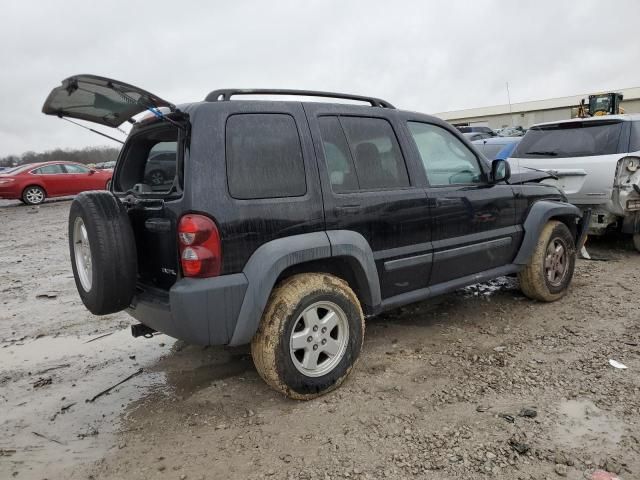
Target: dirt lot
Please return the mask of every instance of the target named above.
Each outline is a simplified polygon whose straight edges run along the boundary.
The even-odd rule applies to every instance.
[[[522,297],[513,278],[474,286],[436,300],[418,304],[369,321],[362,360],[341,389],[318,400],[305,403],[290,401],[269,390],[257,375],[246,349],[197,348],[159,334],[151,339],[132,339],[127,330],[131,320],[124,314],[95,318],[84,309],[75,291],[67,254],[66,223],[68,200],[33,209],[4,202],[0,210],[0,478],[224,479],[379,479],[383,478],[458,479],[494,478],[505,479],[587,478],[598,467],[618,472],[623,480],[640,477],[640,256],[622,241],[590,242],[590,253],[601,261],[579,261],[570,295],[555,304],[538,304]],[[103,396],[92,397],[132,375],[130,379]],[[611,358],[629,367],[622,371],[608,365]]]

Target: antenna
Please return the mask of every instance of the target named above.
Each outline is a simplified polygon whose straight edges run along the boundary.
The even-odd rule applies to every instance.
[[[510,122],[512,127],[514,126],[514,122],[513,119],[511,102],[510,97],[509,84],[507,80],[506,85],[506,86],[508,101],[510,118]]]

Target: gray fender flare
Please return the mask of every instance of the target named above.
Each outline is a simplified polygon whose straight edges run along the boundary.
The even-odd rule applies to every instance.
[[[534,203],[530,209],[526,219],[523,225],[524,235],[522,243],[513,263],[519,265],[526,265],[529,261],[542,231],[545,225],[551,218],[561,216],[571,216],[580,219],[583,215],[582,211],[577,207],[571,204],[563,202],[547,200],[541,200]]]
[[[377,269],[375,263],[373,254],[370,246],[366,239],[360,234],[356,232],[347,230],[332,230],[326,232],[331,245],[332,257],[343,257],[348,261],[355,276],[357,287],[361,302],[365,303],[372,311],[377,312],[381,305],[381,292]]]
[[[344,231],[324,231],[292,236],[271,241],[259,247],[248,260],[243,270],[248,282],[247,288],[229,345],[234,346],[249,343],[257,330],[264,310],[276,281],[281,273],[290,266],[315,260],[327,259],[333,256],[345,256],[354,268],[357,278],[359,271],[364,273],[369,281],[375,278],[372,292],[365,289],[362,290],[365,302],[370,298],[380,304],[380,288],[371,250],[364,237],[354,232]],[[375,276],[370,278],[372,271]],[[335,247],[330,240],[335,241]]]

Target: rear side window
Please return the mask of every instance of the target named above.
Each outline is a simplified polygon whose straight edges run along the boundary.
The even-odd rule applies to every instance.
[[[408,187],[410,183],[405,163],[395,134],[390,124],[384,119],[364,117],[324,117],[320,122],[326,159],[333,190],[339,192],[357,189],[362,190],[388,189]]]
[[[304,164],[299,134],[293,117],[286,114],[240,114],[229,117],[226,126],[226,160],[229,191],[232,197],[238,199],[252,199],[303,196],[306,192],[306,184]]]
[[[580,157],[612,154],[619,153],[618,148],[623,122],[618,120],[604,120],[600,121],[580,121],[546,125],[531,128],[525,135],[513,154],[513,157],[520,158]]]
[[[78,165],[70,164],[65,164],[64,167],[67,173],[77,174],[78,173],[87,173],[91,170],[89,168]]]
[[[56,165],[50,165],[44,166],[34,170],[32,173],[39,174],[59,174],[64,173],[63,167],[59,164],[54,164]]]

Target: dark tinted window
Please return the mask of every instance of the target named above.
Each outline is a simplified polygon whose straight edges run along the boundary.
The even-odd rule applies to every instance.
[[[631,135],[629,151],[634,152],[640,151],[640,121],[632,121],[631,124]]]
[[[334,192],[341,193],[358,190],[359,186],[355,168],[344,133],[337,117],[319,117],[319,124],[322,137],[324,153],[330,178],[331,185]]]
[[[479,183],[483,180],[483,173],[480,167],[476,156],[462,141],[445,129],[435,125],[417,122],[408,122],[409,129],[417,147],[430,185],[436,186]]]
[[[230,116],[226,128],[226,158],[229,190],[232,197],[240,199],[249,199],[300,196],[306,194],[306,180],[299,134],[293,117],[285,114],[243,114]]]
[[[54,165],[49,165],[41,167],[33,171],[33,173],[40,174],[57,174],[64,173],[64,171],[61,164],[56,164]]]
[[[410,185],[405,163],[396,137],[390,124],[385,119],[357,117],[339,117],[349,144],[353,159],[360,189],[363,190],[406,187]]]
[[[512,156],[518,158],[580,157],[585,156],[604,155],[618,153],[618,145],[622,128],[622,122],[613,120],[603,120],[601,121],[580,121],[546,125],[531,128],[522,139]]]

